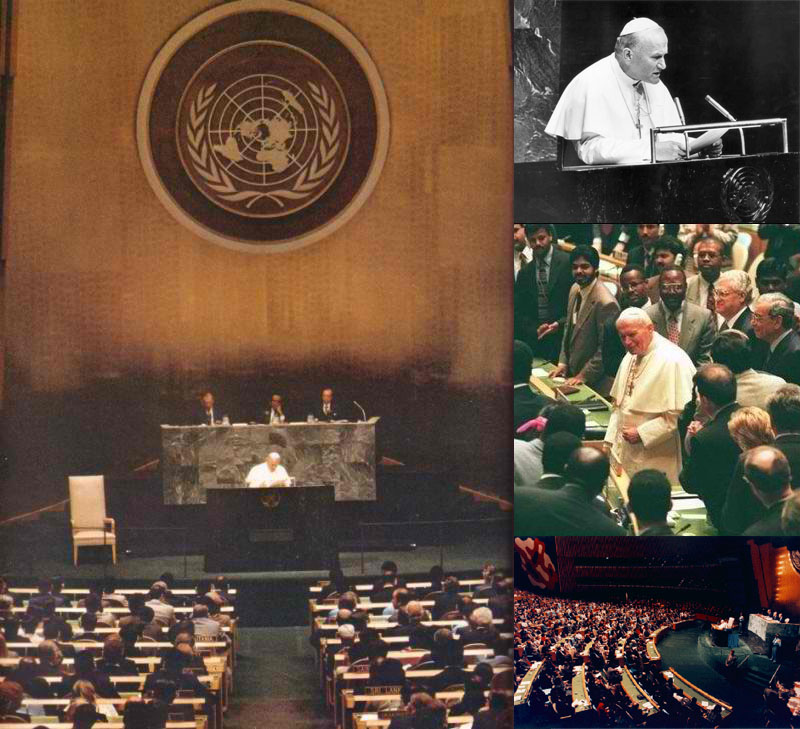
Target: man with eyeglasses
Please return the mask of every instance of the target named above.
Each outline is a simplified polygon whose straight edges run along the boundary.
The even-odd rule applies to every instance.
[[[794,303],[782,293],[768,293],[760,295],[754,305],[751,321],[756,337],[770,347],[760,369],[783,378],[788,382],[800,385],[800,336],[794,329]]]
[[[711,314],[708,310],[688,301],[686,277],[684,271],[672,265],[661,272],[659,279],[659,291],[660,301],[645,308],[657,332],[685,351],[696,366],[711,362],[710,351],[715,332],[714,322]]]

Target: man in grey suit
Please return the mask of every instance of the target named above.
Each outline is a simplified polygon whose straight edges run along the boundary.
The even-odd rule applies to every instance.
[[[686,300],[708,310],[716,315],[715,285],[720,275],[724,259],[725,247],[723,241],[713,238],[699,240],[694,249],[700,274],[690,278],[687,284]]]
[[[687,300],[687,283],[684,271],[676,267],[667,267],[661,274],[659,284],[660,301],[645,308],[645,311],[651,319],[657,332],[684,350],[696,366],[711,362],[710,349],[715,333],[715,327],[711,312]]]
[[[569,293],[566,322],[558,366],[550,376],[566,376],[568,385],[586,384],[605,394],[609,393],[611,381],[604,373],[602,359],[602,342],[604,323],[619,311],[618,303],[606,286],[598,280],[599,256],[594,248],[583,245],[574,248],[570,255],[573,277],[575,281]]]

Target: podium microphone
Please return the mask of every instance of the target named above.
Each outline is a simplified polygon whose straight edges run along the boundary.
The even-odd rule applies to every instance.
[[[721,114],[730,121],[735,122],[737,121],[734,116],[723,107],[717,102],[709,95],[707,95],[704,97],[707,102]]]
[[[680,119],[681,125],[686,125],[685,116],[679,98],[676,96],[674,99],[678,113]]]
[[[352,402],[358,407],[362,414],[364,422],[366,422],[367,421],[366,414],[364,409],[360,404],[355,401]]]

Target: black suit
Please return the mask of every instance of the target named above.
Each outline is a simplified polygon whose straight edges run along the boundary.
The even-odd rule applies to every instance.
[[[651,247],[649,255],[649,260],[645,263],[646,258],[644,246],[641,244],[629,250],[628,256],[626,262],[627,265],[637,264],[644,268],[646,278],[652,277],[658,273],[655,268],[655,258]]]
[[[778,345],[772,353],[767,353],[761,368],[762,370],[781,377],[789,383],[800,384],[800,335],[793,329]]]
[[[513,405],[514,429],[513,438],[519,438],[526,439],[526,435],[518,435],[516,431],[518,427],[524,423],[536,418],[541,410],[547,404],[555,401],[535,391],[530,386],[514,387],[514,400]]]
[[[514,534],[522,536],[536,536],[543,535],[552,536],[626,536],[625,530],[594,507],[586,497],[584,490],[576,484],[568,483],[558,490],[553,491],[532,487],[516,488],[515,493],[514,520]]]
[[[764,517],[766,510],[753,494],[749,485],[743,478],[743,458],[739,458],[729,486],[722,516],[722,525],[724,534],[739,535],[750,525]],[[774,446],[783,452],[789,462],[792,475],[792,485],[794,489],[800,489],[800,434],[779,434],[774,442]]]
[[[205,407],[203,406],[197,409],[194,419],[194,423],[199,424],[214,425],[214,422],[211,422]],[[223,411],[221,405],[215,402],[213,409],[213,415],[214,421],[222,421],[223,417]]]
[[[622,360],[627,352],[623,346],[616,327],[617,320],[621,312],[617,311],[614,315],[605,321],[603,325],[602,355],[603,369],[605,374],[613,379],[616,375]]]
[[[744,536],[782,536],[784,533],[781,527],[781,513],[783,508],[784,502],[781,501],[774,504],[768,509],[764,511],[763,516],[756,522],[750,525],[743,533]],[[797,536],[795,535],[785,535],[788,536]]]
[[[679,476],[680,482],[686,491],[698,494],[705,502],[710,520],[718,527],[722,522],[722,512],[726,497],[728,487],[741,451],[732,438],[728,429],[728,422],[731,416],[740,406],[736,403],[731,403],[722,407],[701,430],[691,438],[691,452],[684,464]]]
[[[330,403],[330,410],[329,414],[324,413],[323,404],[321,401],[317,404],[314,416],[319,422],[328,422],[345,418],[339,411],[338,405],[335,400]]]
[[[538,280],[537,275],[538,259],[534,256],[533,261],[520,271],[514,286],[514,338],[528,343],[536,355],[556,362],[560,352],[562,336],[565,328],[569,293],[573,280],[568,254],[559,249],[554,241],[548,275],[547,292],[548,290],[547,322],[559,321],[560,325],[557,331],[539,341],[536,334],[538,326],[546,322],[539,320],[538,303]]]

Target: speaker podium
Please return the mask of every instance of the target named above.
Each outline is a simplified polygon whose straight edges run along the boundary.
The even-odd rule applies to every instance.
[[[308,485],[306,486],[258,488],[207,487],[207,536],[205,566],[206,572],[257,571],[327,570],[337,556],[333,514],[334,502],[334,485]]]

